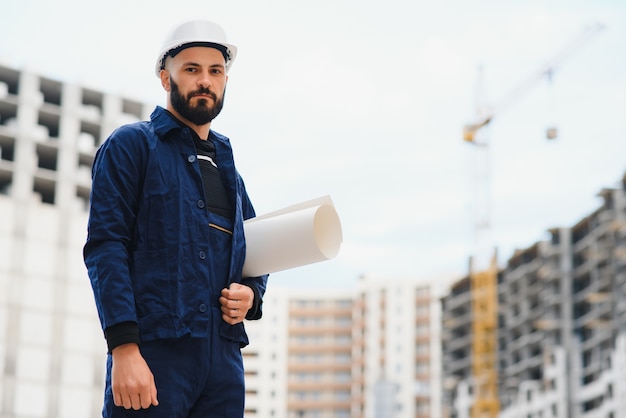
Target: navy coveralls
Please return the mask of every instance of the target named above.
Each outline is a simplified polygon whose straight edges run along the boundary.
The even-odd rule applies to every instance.
[[[241,278],[245,255],[244,220],[256,216],[242,179],[236,170],[229,139],[211,130],[210,138],[215,145],[218,168],[234,212],[234,220],[229,220],[207,211],[200,172],[190,128],[181,126],[169,112],[158,106],[147,121],[123,126],[113,132],[97,152],[92,171],[93,180],[87,242],[84,248],[84,255],[102,328],[126,322],[137,323],[141,342],[140,349],[154,375],[158,393],[159,406],[137,411],[114,407],[110,387],[111,357],[107,363],[107,384],[103,416],[196,417],[243,417],[244,390],[243,369],[240,348],[249,343],[242,323],[231,326],[222,320],[219,302],[220,291],[230,283],[237,282],[250,286],[258,298],[263,297],[268,276]],[[256,312],[249,312],[248,319],[261,318],[260,303]]]

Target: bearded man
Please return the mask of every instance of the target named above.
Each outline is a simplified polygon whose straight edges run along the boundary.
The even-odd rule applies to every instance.
[[[167,95],[167,108],[156,107],[149,120],[123,126],[114,131],[98,149],[92,170],[92,188],[87,240],[83,252],[108,350],[103,417],[182,417],[192,418],[243,417],[245,388],[241,348],[249,343],[242,321],[259,319],[268,276],[241,277],[245,254],[244,220],[254,217],[255,213],[241,177],[236,169],[229,139],[211,129],[211,122],[222,110],[229,69],[238,49],[227,41],[222,27],[207,21],[191,21],[176,27],[166,39],[156,64],[156,72]]]

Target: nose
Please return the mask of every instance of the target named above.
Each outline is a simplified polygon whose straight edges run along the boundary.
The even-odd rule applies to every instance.
[[[197,82],[200,87],[207,87],[211,86],[211,78],[208,72],[201,72]]]

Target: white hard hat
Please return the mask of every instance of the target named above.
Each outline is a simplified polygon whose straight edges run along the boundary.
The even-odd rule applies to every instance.
[[[221,51],[224,55],[226,62],[226,71],[228,71],[237,54],[237,47],[227,42],[226,34],[222,27],[215,23],[208,21],[190,21],[177,26],[166,38],[160,52],[156,64],[155,71],[157,78],[164,66],[165,60],[172,52],[176,53],[187,47],[198,46],[204,46],[213,47]]]

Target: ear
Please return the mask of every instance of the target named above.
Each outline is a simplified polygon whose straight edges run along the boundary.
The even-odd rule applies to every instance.
[[[163,87],[165,91],[169,92],[170,90],[170,75],[168,70],[164,69],[163,68],[160,72],[160,76],[162,87]]]

